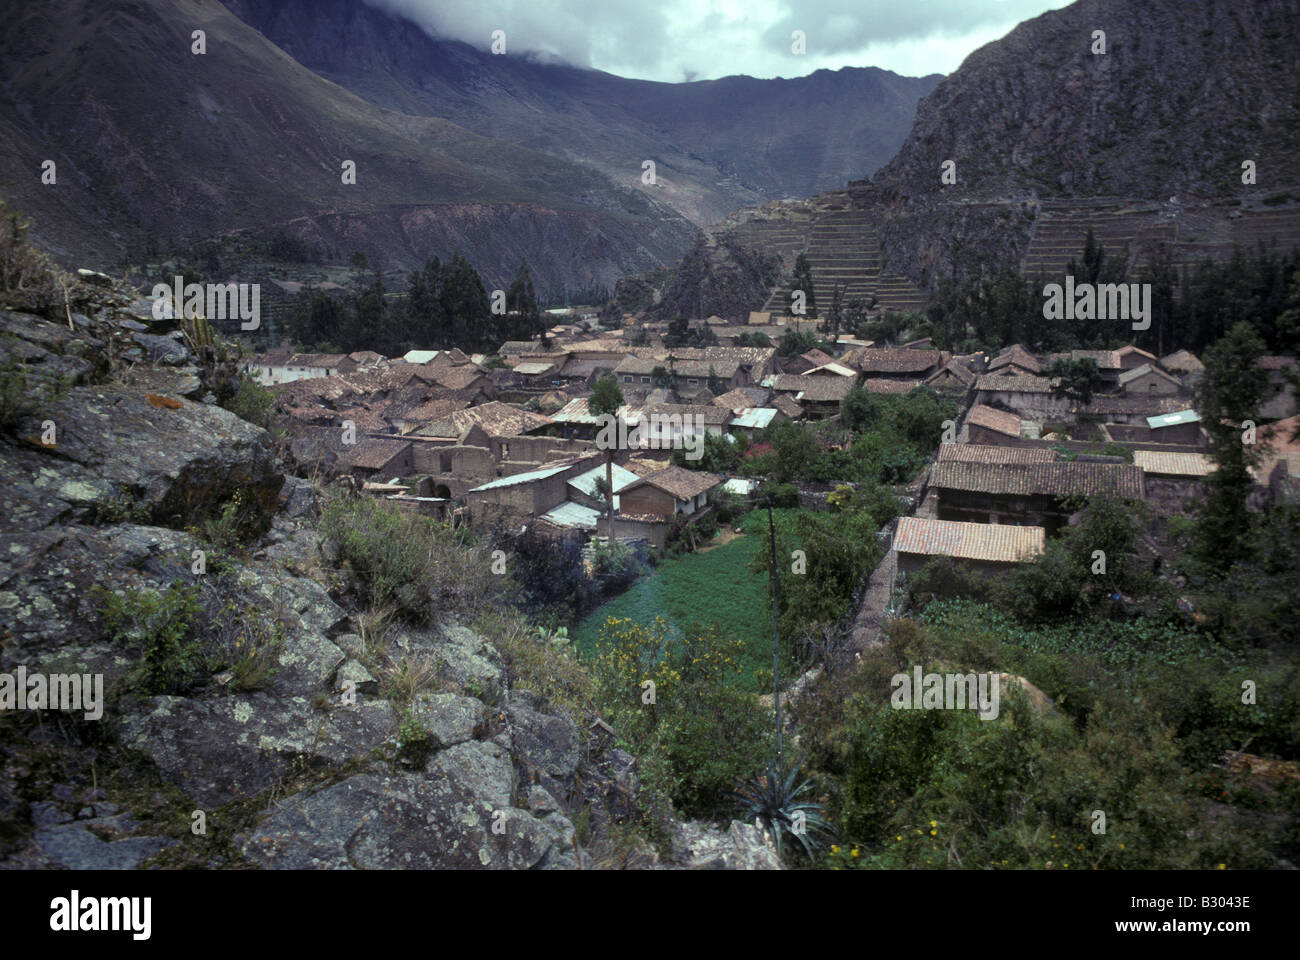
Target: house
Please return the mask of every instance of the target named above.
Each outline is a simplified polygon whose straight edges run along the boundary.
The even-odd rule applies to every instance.
[[[737,412],[743,409],[763,406],[770,395],[770,391],[761,387],[747,387],[734,389],[714,398],[711,403],[722,408]]]
[[[701,439],[706,434],[720,436],[732,418],[731,412],[712,404],[657,404],[645,406],[640,436],[641,445],[653,449],[682,449],[684,435],[688,432]]]
[[[351,475],[362,479],[399,477],[412,474],[414,470],[412,455],[412,444],[408,441],[396,439],[367,438],[359,443],[346,457],[345,461]]]
[[[1021,425],[1023,420],[1015,414],[977,403],[968,412],[965,420],[967,441],[972,444],[1005,444],[1012,441],[1019,441],[1022,435]]]
[[[865,391],[872,394],[904,395],[923,385],[921,380],[901,380],[877,378],[865,380],[861,385]]]
[[[929,486],[936,491],[938,519],[1042,526],[1053,532],[1066,524],[1070,512],[1064,504],[1071,498],[1108,494],[1130,500],[1141,500],[1144,494],[1142,469],[1128,464],[1088,461],[1041,463],[989,463],[954,461],[938,461],[931,468]]]
[[[1184,444],[1196,444],[1202,441],[1199,414],[1191,408],[1175,412],[1146,417],[1145,423],[1149,431],[1150,441],[1157,443]]]
[[[812,377],[800,375],[780,374],[773,379],[773,387],[778,393],[790,396],[800,405],[804,413],[810,417],[819,418],[838,414],[841,401],[852,389],[854,384],[850,379],[836,376],[828,377]]]
[[[898,569],[906,574],[915,572],[936,556],[945,556],[961,562],[962,566],[977,572],[994,575],[1005,573],[1012,564],[1028,562],[1044,551],[1047,531],[1042,527],[1003,525],[933,519],[904,515],[899,520],[893,538],[893,548],[897,556]]]
[[[734,434],[743,434],[752,438],[760,431],[773,424],[788,421],[788,417],[775,407],[752,407],[735,411],[732,419],[728,421],[728,431]]]
[[[868,378],[889,378],[911,380],[922,380],[941,368],[950,358],[950,354],[941,351],[900,348],[883,348],[867,347],[855,351],[841,359],[841,363],[851,366],[860,371]]]
[[[539,352],[543,351],[543,344],[539,341],[529,340],[531,341],[505,341],[498,350],[498,356],[507,357]]]
[[[1183,388],[1178,379],[1148,362],[1120,373],[1118,380],[1119,389],[1125,394],[1169,396],[1182,392]]]
[[[1159,360],[1160,366],[1168,372],[1180,378],[1185,386],[1193,386],[1204,374],[1204,366],[1198,358],[1188,350],[1183,349],[1167,355]]]
[[[768,404],[790,420],[804,419],[805,413],[803,406],[790,394],[776,394]]]
[[[1003,351],[989,364],[987,373],[999,373],[1005,375],[1022,375],[1041,376],[1045,368],[1044,364],[1035,356],[1020,344],[1015,344]]]
[[[965,360],[954,358],[924,380],[925,385],[942,393],[963,395],[974,388],[977,376]]]
[[[1071,401],[1064,397],[1054,397],[1052,391],[1052,381],[1046,378],[1024,374],[1012,375],[985,374],[976,378],[976,404],[1008,408],[1025,418],[1040,420],[1058,416],[1070,410]]]
[[[615,488],[620,498],[620,513],[632,516],[648,516],[658,518],[671,518],[679,514],[693,518],[708,506],[710,492],[721,484],[721,477],[710,473],[689,470],[675,466],[669,466],[661,470],[637,478]]]
[[[465,409],[454,411],[442,419],[417,432],[424,436],[451,438],[459,438],[466,429],[475,425],[481,426],[487,436],[493,439],[519,436],[540,431],[554,422],[551,418],[498,402],[491,402]]]
[[[749,379],[741,363],[734,360],[683,360],[673,357],[645,359],[637,356],[627,356],[615,367],[614,374],[622,386],[652,387],[654,371],[660,368],[673,378],[676,392],[683,397],[693,397],[705,388],[717,395],[732,389],[748,385]]]
[[[467,495],[472,521],[476,524],[521,524],[530,519],[540,517],[569,500],[568,479],[589,471],[599,463],[603,463],[603,454],[595,453],[549,464],[537,469],[519,473],[489,481],[470,490]]]
[[[1216,469],[1214,462],[1204,453],[1196,453],[1135,450],[1133,454],[1134,465],[1143,469],[1145,495],[1148,502],[1152,503],[1161,515],[1184,514],[1203,492],[1203,479]]]

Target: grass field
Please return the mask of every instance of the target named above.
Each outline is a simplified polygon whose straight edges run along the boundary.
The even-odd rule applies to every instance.
[[[575,642],[584,658],[593,654],[601,626],[608,617],[626,618],[646,625],[661,616],[679,633],[698,633],[715,626],[725,636],[743,638],[746,644],[744,657],[745,675],[751,683],[757,670],[771,667],[772,619],[764,577],[748,570],[756,550],[763,544],[759,531],[767,525],[766,511],[755,511],[742,518],[739,525],[746,533],[727,544],[704,552],[667,559],[625,593],[598,608],[575,628]],[[774,510],[778,526],[778,546],[784,553],[798,546],[791,529],[796,510]]]

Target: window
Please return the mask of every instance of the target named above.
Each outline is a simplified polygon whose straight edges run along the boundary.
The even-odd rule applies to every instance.
[[[631,375],[624,375],[624,382],[630,384],[634,381]]]
[[[698,386],[698,378],[690,378],[687,383],[691,386]]]
[[[643,376],[639,379],[641,379],[641,383],[646,384],[650,383],[650,378],[647,376]]]

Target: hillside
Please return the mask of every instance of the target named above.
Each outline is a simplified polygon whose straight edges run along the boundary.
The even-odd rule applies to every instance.
[[[465,128],[596,168],[616,182],[644,189],[694,223],[706,226],[741,206],[789,196],[804,196],[841,185],[847,179],[869,175],[892,156],[907,134],[918,99],[933,90],[940,77],[909,78],[874,68],[845,68],[794,79],[727,78],[685,83],[658,83],[512,56],[498,56],[458,41],[432,38],[411,22],[355,0],[228,0],[227,6],[303,65],[375,104],[407,114],[442,117]],[[655,159],[658,184],[644,188],[639,177],[643,159]]]
[[[780,257],[784,284],[798,252],[809,255],[818,302],[825,305],[835,284],[851,296],[876,297],[881,309],[916,310],[943,276],[967,277],[1011,267],[1029,278],[1057,275],[1082,252],[1088,229],[1134,274],[1155,254],[1165,255],[1182,271],[1206,259],[1225,261],[1236,247],[1289,249],[1300,245],[1300,7],[1298,0],[1263,0],[1245,17],[1238,4],[1213,2],[1084,0],[1021,24],[1007,36],[978,50],[922,100],[911,132],[895,157],[872,177],[801,200],[746,207],[708,229],[711,236],[731,235],[754,254]],[[692,284],[708,284],[689,259],[663,283],[679,303],[699,298]],[[754,290],[719,313],[782,308],[779,283],[762,295]],[[1105,27],[1107,54],[1091,54],[1092,30]],[[939,177],[945,160],[955,161],[956,183],[944,185]],[[1242,160],[1256,162],[1256,184],[1242,184]]]
[[[410,116],[377,107],[304,68],[220,5],[181,0],[142,3],[59,0],[14,11],[0,44],[0,79],[8,96],[0,104],[4,178],[0,192],[36,220],[36,239],[61,256],[104,265],[174,250],[200,238],[239,231],[256,240],[288,232],[342,262],[356,249],[389,266],[408,266],[459,247],[497,284],[507,281],[523,258],[532,261],[545,289],[611,284],[626,271],[650,268],[684,250],[694,232],[690,224],[648,195],[614,183],[591,168],[463,129],[443,119]],[[57,184],[40,183],[44,159],[57,161]],[[190,52],[193,29],[206,31],[206,55]],[[342,183],[342,162],[357,162],[356,184]]]

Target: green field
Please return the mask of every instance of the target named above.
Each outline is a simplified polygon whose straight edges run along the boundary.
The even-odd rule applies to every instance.
[[[744,673],[752,681],[758,669],[771,668],[772,622],[766,584],[762,575],[751,572],[749,566],[762,541],[757,532],[767,525],[766,511],[756,511],[746,515],[738,524],[747,532],[731,542],[707,551],[667,559],[622,595],[602,605],[576,627],[575,642],[584,658],[593,654],[601,626],[608,617],[627,618],[646,625],[661,616],[679,633],[697,633],[714,626],[725,636],[745,639]],[[775,510],[778,527],[778,546],[785,552],[798,546],[790,530],[796,510]]]

